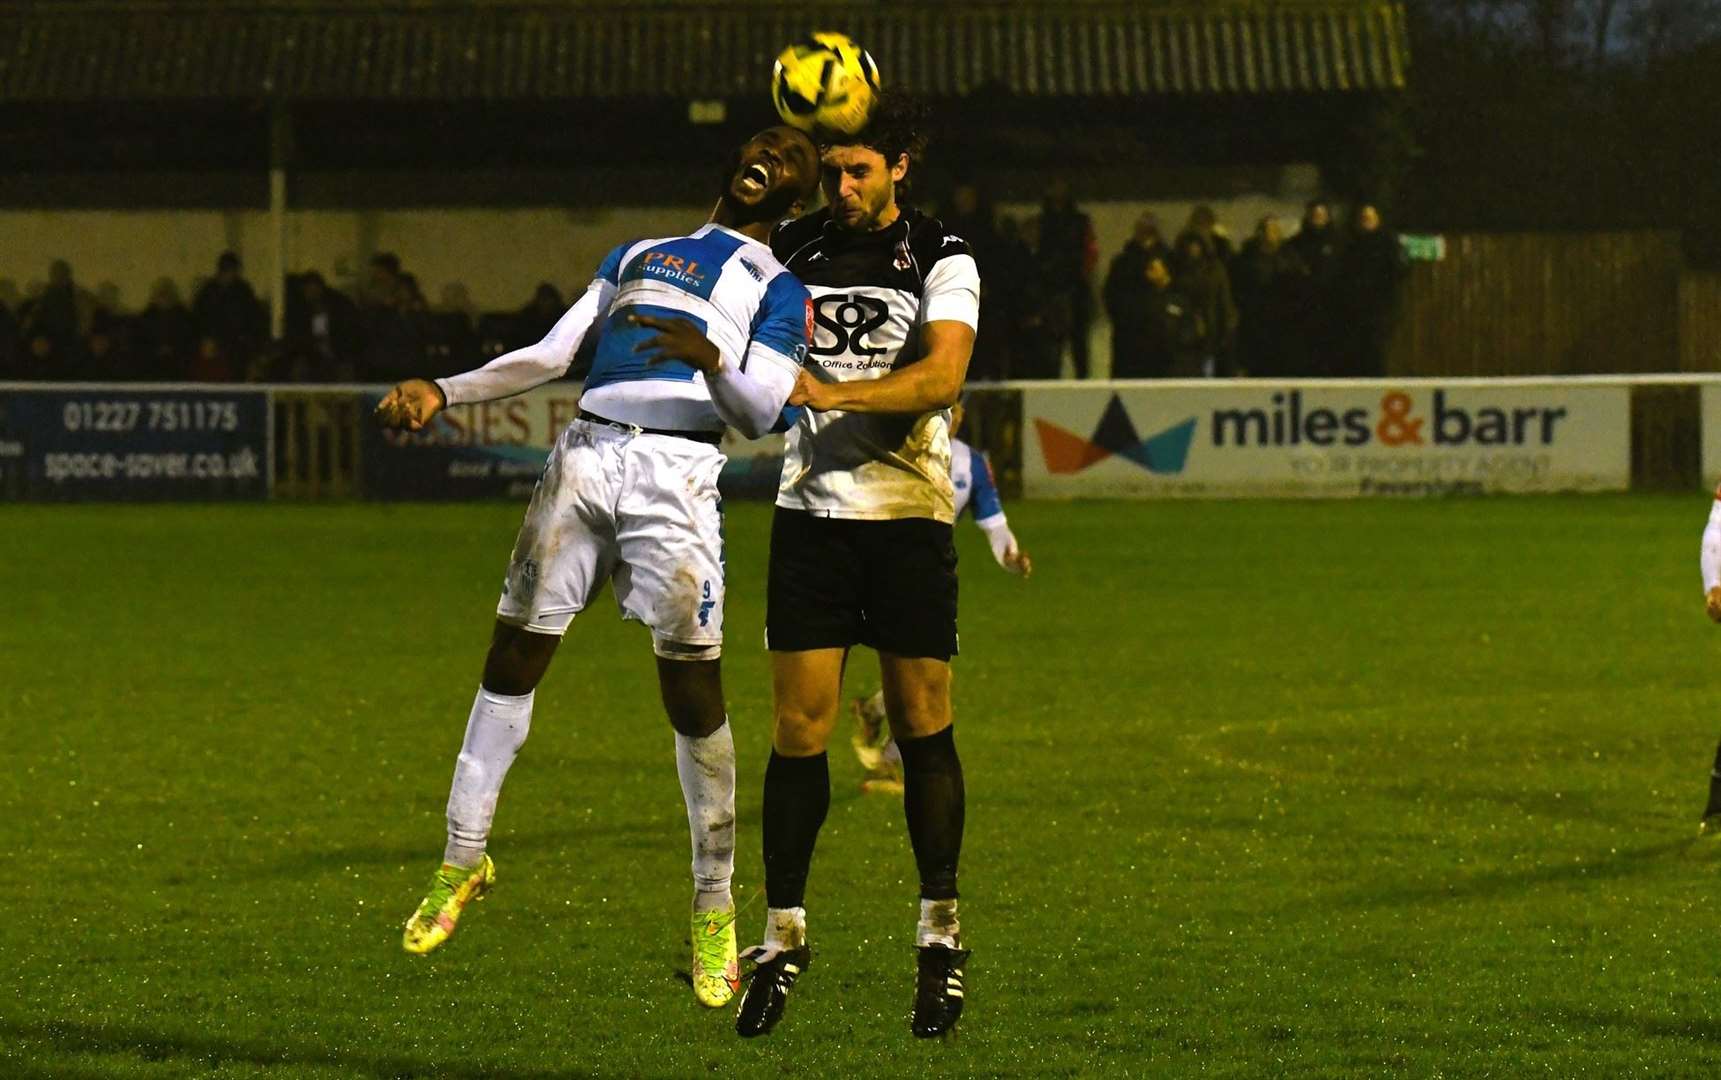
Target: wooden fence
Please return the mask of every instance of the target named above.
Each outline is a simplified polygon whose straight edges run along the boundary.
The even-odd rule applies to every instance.
[[[1721,273],[1702,273],[1688,272],[1680,282],[1680,371],[1703,372],[1721,371]]]
[[[1449,235],[1443,261],[1412,263],[1388,356],[1388,374],[1402,376],[1455,376],[1597,374],[1721,370],[1716,334],[1721,328],[1721,277],[1686,274],[1677,233],[1659,232]]]

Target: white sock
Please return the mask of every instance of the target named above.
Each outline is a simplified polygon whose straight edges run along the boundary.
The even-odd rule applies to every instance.
[[[702,739],[675,733],[677,769],[687,811],[692,845],[692,871],[695,887],[694,911],[724,910],[732,904],[731,886],[735,846],[735,750],[730,726],[726,719],[723,725]]]
[[[938,944],[953,949],[959,948],[959,925],[956,899],[932,900],[922,898],[920,902],[920,915],[916,938],[916,946],[922,946]]]
[[[764,949],[774,953],[803,946],[806,941],[806,916],[804,907],[786,908],[768,908],[764,945]]]
[[[529,731],[534,694],[512,696],[497,694],[481,688],[474,700],[447,805],[448,838],[443,862],[459,866],[473,866],[482,860],[503,781]]]

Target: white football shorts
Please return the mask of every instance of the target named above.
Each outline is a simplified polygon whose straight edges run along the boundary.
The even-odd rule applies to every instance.
[[[537,632],[560,635],[610,580],[623,617],[645,623],[659,655],[677,659],[711,659],[719,655],[722,638],[724,570],[721,500],[716,481],[726,459],[716,446],[674,436],[639,433],[577,419],[562,432],[537,483],[514,548],[497,611],[500,620]]]

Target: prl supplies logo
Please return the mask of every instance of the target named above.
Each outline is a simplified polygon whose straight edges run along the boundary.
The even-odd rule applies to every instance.
[[[1192,417],[1146,438],[1140,437],[1119,396],[1113,394],[1091,437],[1087,439],[1040,418],[1034,420],[1047,469],[1051,474],[1064,475],[1078,473],[1114,455],[1126,459],[1155,474],[1172,475],[1183,471],[1196,429],[1197,418]]]

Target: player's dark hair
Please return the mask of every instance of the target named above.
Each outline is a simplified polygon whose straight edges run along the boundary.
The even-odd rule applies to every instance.
[[[855,135],[827,134],[819,140],[823,146],[863,146],[878,152],[892,168],[904,154],[909,158],[912,178],[914,168],[920,165],[926,152],[930,111],[922,100],[897,90],[889,89],[881,92],[866,126]]]

